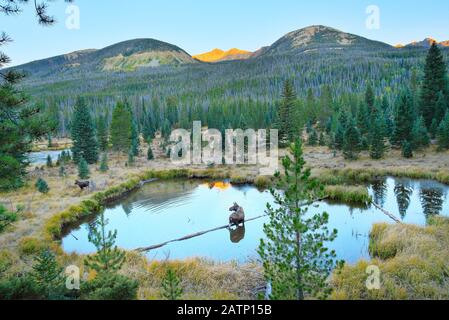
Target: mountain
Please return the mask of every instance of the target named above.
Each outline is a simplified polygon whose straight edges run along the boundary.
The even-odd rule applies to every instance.
[[[411,48],[413,47],[426,48],[430,48],[433,43],[435,42],[441,47],[449,47],[449,41],[438,42],[438,41],[432,38],[425,38],[424,40],[420,41],[419,42],[415,41],[411,43],[406,45],[405,47]]]
[[[312,26],[288,33],[269,47],[265,53],[269,55],[299,53],[307,51],[328,50],[354,49],[371,50],[380,50],[392,48],[390,45],[380,42],[371,40],[352,34],[343,32],[336,29],[320,25]]]
[[[71,53],[28,63],[14,68],[33,75],[51,74],[74,71],[82,71],[86,70],[91,71],[134,71],[142,67],[155,67],[163,65],[176,65],[192,63],[197,63],[187,52],[176,46],[160,41],[152,39],[135,39],[118,43],[99,50],[93,49],[78,51]]]
[[[247,59],[252,57],[253,53],[249,51],[242,50],[235,48],[233,48],[227,51],[224,51],[220,49],[215,49],[209,52],[193,56],[193,58],[203,62],[218,62],[222,61],[241,60]]]

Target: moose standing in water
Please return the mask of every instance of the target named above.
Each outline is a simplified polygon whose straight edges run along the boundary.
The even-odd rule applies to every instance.
[[[241,207],[236,203],[234,203],[234,205],[228,210],[232,212],[234,212],[230,215],[229,220],[229,225],[230,227],[233,225],[239,226],[240,224],[244,224],[245,220],[245,214],[243,208]]]

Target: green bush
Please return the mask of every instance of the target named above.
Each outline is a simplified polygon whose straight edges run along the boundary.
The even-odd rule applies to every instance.
[[[82,283],[81,288],[81,299],[86,300],[135,300],[137,296],[138,283],[136,281],[124,276],[116,274],[103,273],[100,274],[94,279],[90,281]]]
[[[18,217],[17,214],[18,213],[8,211],[4,206],[0,205],[0,232],[2,232],[7,226],[16,221]]]
[[[0,300],[41,300],[46,299],[43,290],[38,286],[30,275],[26,275],[19,277],[12,277],[0,280]]]
[[[23,255],[32,255],[40,253],[43,250],[48,248],[48,245],[45,243],[36,238],[30,237],[24,237],[19,243],[19,252]]]
[[[43,194],[47,194],[49,191],[49,187],[47,183],[44,179],[40,178],[39,178],[36,183],[35,186],[39,192]]]

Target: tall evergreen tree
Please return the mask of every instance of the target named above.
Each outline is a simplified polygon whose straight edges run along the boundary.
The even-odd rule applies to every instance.
[[[401,146],[404,141],[410,142],[412,137],[411,137],[414,120],[413,107],[413,103],[409,93],[403,93],[399,98],[396,106],[394,122],[394,130],[392,139],[392,143],[397,146]]]
[[[371,158],[376,159],[380,159],[383,157],[386,150],[385,138],[386,134],[385,125],[383,117],[379,117],[373,120],[373,123],[371,128],[370,139],[370,154]]]
[[[344,133],[343,150],[344,158],[350,160],[354,160],[358,158],[358,152],[359,154],[361,140],[359,131],[357,127],[353,118],[352,117],[349,121]]]
[[[282,146],[288,145],[289,141],[292,141],[296,133],[295,130],[294,116],[295,108],[296,94],[292,82],[289,80],[285,80],[282,95],[282,100],[279,107],[278,112],[277,123],[277,127],[279,131],[279,140]]]
[[[76,163],[82,158],[89,164],[93,164],[97,162],[99,157],[98,145],[94,123],[88,107],[83,98],[78,98],[76,103],[71,126],[71,132],[73,144],[72,150],[73,158]]]
[[[133,130],[132,117],[131,111],[127,104],[122,102],[118,102],[113,112],[112,116],[111,129],[111,142],[113,150],[128,153],[131,147]]]
[[[108,149],[109,139],[109,130],[107,122],[106,116],[103,115],[98,118],[97,123],[97,138],[99,146],[100,151],[104,152]]]
[[[437,137],[438,141],[438,145],[439,149],[444,150],[445,150],[449,149],[449,110],[448,110],[441,123],[438,129]]]
[[[372,83],[369,83],[366,90],[365,95],[365,102],[367,106],[371,116],[374,117],[376,112],[375,103],[375,96],[373,88],[371,84]]]
[[[419,149],[424,148],[430,145],[430,139],[429,134],[425,125],[425,121],[423,117],[419,116],[415,121],[412,128],[411,141],[412,147],[415,151]]]
[[[41,138],[52,132],[55,128],[56,124],[51,121],[48,116],[44,116],[40,107],[41,106],[29,105],[26,97],[21,91],[17,89],[17,85],[25,75],[14,70],[3,68],[12,61],[4,52],[0,50],[0,191],[6,191],[13,190],[23,186],[23,179],[26,174],[26,168],[29,163],[26,155],[31,149],[32,142]],[[18,14],[23,11],[23,7],[31,1],[20,0],[2,0],[0,6],[0,14],[8,16]],[[34,11],[37,18],[41,25],[54,25],[55,19],[48,14],[48,0],[34,2]],[[0,48],[13,40],[4,32],[0,32]]]
[[[439,111],[438,108],[438,99],[440,92],[447,98],[448,97],[447,74],[446,65],[442,54],[436,42],[434,42],[429,50],[426,60],[424,78],[422,84],[420,102],[420,108],[421,114],[424,118],[427,127],[430,128],[433,118],[440,122],[442,118],[436,118],[437,116],[442,117],[444,113],[438,115]]]
[[[271,189],[272,194],[278,207],[276,209],[267,204],[267,212],[269,216],[269,222],[263,227],[267,240],[262,239],[258,251],[263,262],[264,271],[266,280],[271,284],[272,290],[270,298],[274,300],[296,299],[301,300],[311,297],[316,298],[325,298],[331,292],[327,284],[327,278],[335,266],[335,252],[328,250],[325,246],[327,242],[335,240],[337,233],[336,229],[330,232],[327,227],[329,217],[327,213],[317,214],[310,218],[305,217],[311,202],[321,195],[322,187],[310,178],[311,173],[309,169],[305,169],[304,164],[301,142],[298,137],[291,148],[292,158],[288,156],[282,160],[285,175],[276,174],[277,188],[284,190],[283,194]]]
[[[90,172],[88,164],[84,159],[82,156],[78,162],[78,177],[81,179],[88,179],[90,174]]]

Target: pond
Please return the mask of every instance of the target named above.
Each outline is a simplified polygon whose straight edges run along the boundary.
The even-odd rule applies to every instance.
[[[35,152],[28,153],[28,159],[30,163],[30,164],[37,165],[45,165],[47,161],[47,158],[50,154],[50,158],[51,156],[53,162],[56,162],[59,155],[64,151],[68,151],[71,149],[67,149],[65,150],[61,150],[51,151],[51,150]]]
[[[244,208],[247,218],[257,217],[264,213],[267,203],[273,203],[273,199],[269,191],[260,191],[252,186],[234,186],[225,182],[208,183],[188,180],[184,181],[157,181],[146,185],[117,204],[105,209],[104,214],[109,223],[106,229],[118,231],[117,246],[127,249],[132,249],[151,246],[194,233],[211,229],[227,224],[229,215],[229,208],[235,201]],[[405,222],[425,226],[427,216],[435,214],[449,215],[449,204],[447,200],[448,187],[433,181],[387,178],[369,186],[369,191],[376,202]],[[148,252],[147,256],[152,259],[181,259],[191,257],[205,257],[220,261],[236,260],[242,262],[252,258],[257,258],[256,250],[263,236],[263,224],[267,221],[267,217],[246,223],[245,227],[231,232],[227,229],[218,230],[192,239],[171,243],[166,246]],[[362,258],[368,258],[369,233],[374,223],[383,222],[394,223],[391,219],[374,207],[362,208],[341,204],[323,202],[309,209],[308,215],[325,211],[330,215],[329,227],[338,229],[338,237],[329,247],[336,250],[338,258],[352,264]],[[62,246],[66,252],[91,253],[96,250],[88,240],[89,227],[92,219],[75,228],[63,238]]]

